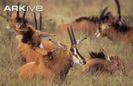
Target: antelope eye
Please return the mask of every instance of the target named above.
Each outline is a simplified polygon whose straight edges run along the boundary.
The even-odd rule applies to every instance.
[[[74,52],[73,48],[71,48],[70,51],[73,52]]]

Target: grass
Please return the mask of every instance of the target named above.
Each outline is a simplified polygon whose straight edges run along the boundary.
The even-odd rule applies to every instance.
[[[117,55],[121,57],[124,61],[126,66],[127,76],[121,75],[122,74],[113,75],[108,77],[104,76],[100,76],[98,77],[94,74],[95,75],[80,76],[80,66],[76,65],[72,68],[71,69],[68,74],[65,81],[62,83],[53,83],[49,81],[43,80],[39,77],[35,79],[31,80],[18,80],[16,76],[17,71],[19,67],[23,64],[21,61],[20,57],[16,50],[17,43],[16,42],[15,38],[15,34],[13,30],[9,30],[5,29],[6,23],[7,22],[0,17],[0,28],[0,86],[51,86],[132,86],[133,82],[133,62],[132,64],[133,58],[133,46],[129,45],[121,44],[115,44],[113,43],[109,40],[105,38],[101,39],[89,39],[89,38],[82,43],[79,47],[79,50],[83,56],[87,58],[89,56],[88,52],[94,50],[92,51],[97,51],[101,48],[103,48],[107,51],[109,55]],[[32,4],[38,3],[42,4],[46,6],[46,10],[43,13],[44,19],[46,23],[43,23],[43,28],[50,32],[54,31],[54,28],[61,23],[63,19],[63,23],[72,21],[77,17],[83,15],[95,15],[99,14],[99,10],[102,9],[103,5],[100,1],[94,3],[93,0],[85,0],[79,4],[75,1],[77,0],[70,1],[72,0],[63,0],[65,1],[58,0],[57,2],[54,0],[49,0],[49,1],[45,3],[41,3],[45,1],[46,0],[42,0],[39,2],[32,2]],[[123,11],[122,11],[124,16],[130,16],[133,11],[131,9],[133,8],[131,4],[132,0],[121,0]],[[55,39],[65,43],[69,43],[69,39],[68,36],[63,37],[59,36],[55,37]],[[104,3],[107,3],[110,7],[110,9],[114,11],[115,9],[112,0],[109,0]],[[84,36],[82,34],[76,34],[77,39],[79,39]],[[30,16],[30,14],[28,14],[28,18],[32,20],[33,20]],[[125,2],[129,5],[125,7],[124,5]],[[17,0],[12,0],[12,4],[13,3]],[[131,24],[132,20],[128,20]],[[27,0],[23,0],[24,3]],[[52,18],[52,21],[48,20]],[[50,30],[46,29],[50,27]],[[78,8],[75,7],[78,6]]]

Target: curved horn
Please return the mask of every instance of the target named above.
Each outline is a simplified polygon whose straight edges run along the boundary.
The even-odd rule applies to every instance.
[[[117,12],[119,17],[119,21],[121,21],[121,9],[120,4],[118,0],[115,0],[115,2],[117,6]]]
[[[42,29],[42,14],[40,12],[40,27],[39,27],[41,31]]]
[[[77,43],[74,33],[72,26],[71,28],[70,28],[73,40],[74,44],[78,44]]]
[[[34,14],[35,26],[37,30],[37,20],[35,12],[34,13]]]
[[[101,13],[100,15],[100,19],[102,19],[106,12],[108,8],[109,7],[105,7]]]
[[[87,39],[86,35],[85,37],[84,37],[78,41],[77,40],[77,45],[81,44],[85,39]]]
[[[25,7],[25,11],[24,11],[22,19],[24,20],[25,18],[26,13],[27,9],[27,4]]]
[[[20,5],[18,1],[18,5],[17,16],[17,20],[19,17],[19,5]]]
[[[71,43],[72,46],[74,44],[71,33],[69,28],[67,28],[67,29],[69,36]]]

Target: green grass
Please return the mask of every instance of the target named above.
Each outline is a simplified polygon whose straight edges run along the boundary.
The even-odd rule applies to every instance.
[[[35,79],[31,80],[18,80],[16,76],[17,71],[19,67],[21,67],[23,63],[21,61],[20,57],[17,52],[16,49],[17,44],[15,38],[15,34],[13,30],[9,30],[5,29],[6,23],[7,22],[0,17],[0,86],[51,86],[132,86],[133,84],[133,46],[124,44],[115,44],[113,43],[109,40],[105,38],[101,39],[89,39],[89,38],[82,43],[79,47],[79,50],[81,53],[85,58],[89,57],[88,51],[97,51],[102,48],[106,50],[107,51],[109,55],[117,55],[121,57],[124,60],[126,68],[127,76],[121,75],[122,74],[114,75],[105,78],[104,76],[102,77],[98,77],[95,75],[91,75],[81,76],[80,73],[81,67],[77,65],[72,68],[71,69],[68,74],[65,81],[62,83],[53,83],[49,81],[43,80],[43,79],[39,77]],[[46,3],[41,3],[45,1],[43,0],[39,1],[41,2],[35,1],[37,2],[32,2],[31,4],[39,3],[44,5],[46,10],[43,13],[44,19],[46,23],[44,24],[43,22],[43,28],[47,31],[52,32],[56,26],[56,25],[60,24],[63,19],[64,22],[69,22],[73,21],[76,17],[83,15],[97,15],[99,12],[104,6],[102,2],[100,1],[96,2],[95,4],[93,0],[84,0],[83,2],[79,1],[80,3],[75,4],[77,0],[73,0],[71,3],[72,0],[57,0],[50,0]],[[131,13],[133,12],[132,9],[133,8],[132,4],[132,0],[121,0],[123,11],[122,11],[124,16],[132,15]],[[54,38],[64,43],[69,43],[69,40],[68,35],[65,37],[58,36]],[[113,11],[115,11],[114,3],[112,0],[107,0],[109,1],[104,2],[111,7],[109,8]],[[77,39],[83,38],[83,34],[76,34]],[[29,13],[28,15],[28,19],[33,20],[30,15]],[[129,20],[128,19],[129,23],[133,24],[132,21],[133,20]],[[12,4],[13,3],[17,0],[12,0]],[[127,6],[124,6],[124,3],[127,3]],[[53,19],[55,21],[50,21],[49,19]],[[78,8],[75,7],[79,4]],[[27,0],[23,0],[24,3]]]

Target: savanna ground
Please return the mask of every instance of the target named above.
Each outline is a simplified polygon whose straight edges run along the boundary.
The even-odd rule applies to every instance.
[[[43,86],[45,82],[45,86],[60,86],[58,85],[65,86],[132,86],[133,84],[133,46],[129,44],[130,45],[120,44],[115,44],[113,43],[109,40],[105,38],[101,39],[89,39],[89,38],[82,43],[79,47],[79,49],[82,55],[87,58],[89,56],[88,52],[94,50],[92,51],[97,51],[101,48],[105,49],[108,53],[110,55],[117,55],[123,59],[125,63],[126,69],[126,75],[116,74],[105,78],[104,76],[100,77],[98,77],[95,75],[80,76],[80,70],[81,70],[79,65],[75,65],[69,72],[67,76],[65,81],[61,84],[54,84],[49,81],[43,80],[39,77],[33,80],[19,80],[16,78],[16,74],[17,70],[23,63],[22,63],[19,55],[16,50],[17,42],[16,44],[15,36],[15,32],[12,30],[7,30],[6,27],[6,21],[2,18],[0,16],[0,85],[3,86]],[[40,4],[44,6],[43,16],[44,18],[43,27],[45,31],[53,32],[54,30],[59,24],[71,22],[72,21],[76,18],[80,16],[82,16],[99,15],[100,11],[106,6],[109,6],[109,10],[110,10],[115,13],[116,11],[115,7],[116,8],[115,4],[113,0],[38,0],[40,1],[34,0],[36,1],[28,0],[21,0],[19,1],[23,4],[28,3],[32,5]],[[131,0],[119,0],[121,4],[122,10],[122,14],[126,20],[128,24],[133,26],[133,13],[133,4],[132,6],[133,1]],[[57,40],[64,43],[69,43],[69,40],[68,35],[64,37],[56,35],[55,39]],[[33,17],[32,19],[31,13],[28,13],[27,17],[32,23],[33,21]],[[0,0],[0,9],[3,9],[4,4],[4,0]],[[13,4],[17,2],[17,0],[8,0],[7,3],[9,4]],[[81,33],[80,34],[76,34],[76,38],[79,39],[81,38],[85,35]]]

